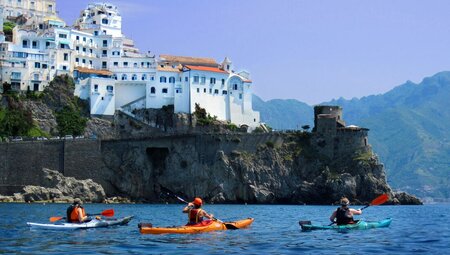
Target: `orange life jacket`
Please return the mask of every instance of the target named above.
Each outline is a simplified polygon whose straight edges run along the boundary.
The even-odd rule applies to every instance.
[[[203,210],[200,208],[196,209],[190,209],[188,215],[189,220],[189,224],[196,224],[203,221],[203,217],[199,215],[201,214],[199,213]]]
[[[79,220],[79,212],[78,208],[74,208],[71,213],[70,216],[70,222],[75,222],[82,223]],[[84,218],[86,216],[85,209],[82,207],[80,207],[81,211],[82,211],[81,218]]]

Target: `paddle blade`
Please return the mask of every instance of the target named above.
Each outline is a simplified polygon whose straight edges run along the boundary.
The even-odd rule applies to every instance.
[[[113,217],[114,215],[114,210],[112,209],[109,209],[105,210],[100,214],[106,217]]]
[[[389,198],[388,194],[383,194],[379,196],[373,200],[370,204],[371,205],[380,205],[386,202]]]
[[[55,222],[60,220],[64,217],[51,217],[50,220],[50,222]]]

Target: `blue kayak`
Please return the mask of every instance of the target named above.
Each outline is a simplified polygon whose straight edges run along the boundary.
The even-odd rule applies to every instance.
[[[386,218],[386,219],[378,221],[368,221],[360,220],[356,223],[354,224],[342,225],[314,225],[307,221],[300,221],[299,223],[303,231],[320,230],[329,230],[327,229],[336,230],[364,230],[368,229],[377,228],[389,227],[390,224],[392,220],[391,218]]]

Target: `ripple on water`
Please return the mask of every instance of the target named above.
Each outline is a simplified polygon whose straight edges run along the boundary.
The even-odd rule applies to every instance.
[[[0,253],[51,254],[158,254],[178,254],[182,253],[193,254],[270,254],[406,254],[415,253],[448,254],[450,239],[450,215],[442,212],[450,212],[450,205],[402,206],[385,206],[371,207],[364,211],[364,220],[377,220],[389,217],[395,219],[389,228],[360,231],[348,231],[344,233],[333,231],[320,231],[302,232],[298,224],[298,220],[311,220],[316,223],[327,224],[327,218],[334,207],[320,206],[206,205],[206,210],[225,220],[235,220],[252,216],[256,219],[252,227],[245,230],[216,232],[190,235],[141,235],[136,226],[138,222],[151,222],[154,226],[183,225],[186,216],[181,213],[182,205],[107,205],[116,211],[116,216],[137,215],[129,225],[111,228],[74,231],[52,231],[30,230],[24,223],[28,221],[37,222],[46,222],[50,216],[57,216],[65,212],[66,205],[0,204]],[[95,212],[107,209],[104,205],[86,205],[88,212]],[[421,224],[417,222],[421,215],[427,215],[431,219],[440,219]]]

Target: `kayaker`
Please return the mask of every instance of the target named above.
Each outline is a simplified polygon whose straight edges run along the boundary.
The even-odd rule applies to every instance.
[[[200,223],[205,220],[202,218],[205,217],[209,219],[213,219],[214,218],[212,214],[209,214],[201,208],[201,207],[203,203],[202,199],[197,197],[198,198],[195,198],[193,202],[189,203],[183,210],[183,213],[187,213],[188,214],[188,218],[189,220],[187,225],[194,225]]]
[[[360,215],[362,214],[362,210],[349,208],[348,206],[350,203],[349,199],[345,197],[344,197],[340,199],[340,203],[341,207],[337,208],[333,213],[330,218],[330,220],[338,225],[341,225],[354,224],[358,221],[353,220],[353,215]]]
[[[84,208],[82,207],[83,203],[81,199],[77,198],[75,198],[72,205],[67,209],[67,221],[71,223],[80,223],[87,222],[91,221],[91,218],[87,216],[87,215]]]

